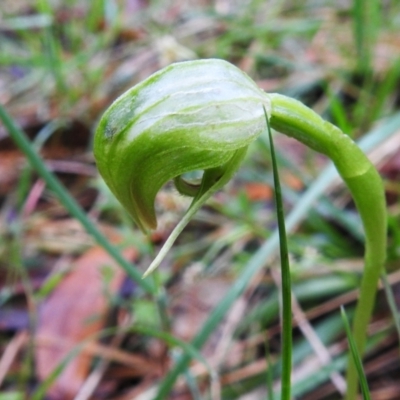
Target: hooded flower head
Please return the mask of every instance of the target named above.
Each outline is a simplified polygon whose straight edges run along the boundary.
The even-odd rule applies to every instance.
[[[153,229],[157,226],[154,204],[156,194],[165,183],[175,178],[179,190],[186,193],[184,181],[178,178],[185,173],[196,170],[205,170],[199,190],[203,194],[212,187],[220,187],[233,175],[248,146],[266,128],[263,106],[270,114],[270,102],[267,94],[260,90],[252,80],[239,69],[227,62],[215,59],[191,61],[173,64],[159,71],[123,94],[106,111],[99,123],[94,140],[94,153],[100,173],[114,194],[127,210],[142,230]]]

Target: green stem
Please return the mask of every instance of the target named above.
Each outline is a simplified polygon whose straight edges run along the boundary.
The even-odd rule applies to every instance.
[[[317,151],[323,153],[333,161],[339,173],[347,185],[351,193],[362,220],[365,233],[365,263],[359,298],[355,313],[353,325],[353,333],[358,352],[363,355],[365,347],[367,327],[373,310],[379,277],[384,265],[386,254],[386,228],[387,224],[386,205],[383,186],[380,176],[370,161],[351,139],[330,123],[325,121],[301,103],[297,101],[277,94],[271,95],[272,107],[270,123],[273,128],[298,140]],[[350,357],[347,375],[347,392],[346,399],[351,400],[355,399],[358,391],[357,378],[357,372],[353,361]]]

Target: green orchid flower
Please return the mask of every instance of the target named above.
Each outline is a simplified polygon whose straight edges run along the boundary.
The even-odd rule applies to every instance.
[[[191,61],[173,64],[154,74],[119,97],[103,115],[95,135],[94,144],[94,153],[100,173],[112,191],[143,231],[155,229],[157,225],[154,203],[157,193],[166,182],[173,180],[178,191],[193,198],[191,205],[172,233],[146,273],[147,275],[156,268],[179,234],[194,214],[211,195],[230,180],[239,167],[248,147],[266,128],[266,115],[271,127],[294,138],[331,159],[348,187],[359,211],[364,226],[366,239],[365,269],[354,321],[354,337],[361,354],[365,346],[366,328],[372,312],[378,280],[385,260],[386,250],[386,208],[382,182],[375,168],[355,143],[338,129],[298,101],[278,94],[269,94],[259,89],[249,77],[230,63],[221,60],[211,59]],[[348,399],[354,398],[357,390],[355,367],[350,363],[348,374]],[[204,173],[200,182],[191,182],[184,179],[183,174],[202,169]]]
[[[238,166],[248,146],[265,128],[265,120],[262,105],[270,111],[270,100],[242,71],[223,61],[211,62],[199,61],[172,65],[155,74],[120,97],[106,112],[101,120],[95,137],[94,151],[100,173],[115,195],[125,207],[142,230],[155,229],[157,225],[154,204],[155,197],[160,188],[171,179],[175,179],[177,190],[186,195],[200,195],[218,182],[227,181]],[[183,174],[195,170],[206,170],[200,190],[179,177]]]

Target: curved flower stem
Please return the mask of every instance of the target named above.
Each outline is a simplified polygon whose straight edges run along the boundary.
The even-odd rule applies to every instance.
[[[353,325],[353,333],[358,352],[362,355],[365,347],[367,327],[372,313],[379,277],[384,265],[386,254],[386,228],[387,224],[386,205],[382,181],[377,171],[365,155],[351,139],[330,123],[325,121],[311,110],[298,101],[276,94],[271,94],[272,105],[270,125],[278,131],[295,138],[313,149],[326,155],[333,161],[339,173],[347,185],[351,193],[362,220],[365,233],[365,259],[364,274],[362,278],[358,303],[356,308]],[[357,372],[354,363],[350,357],[347,373],[347,392],[346,399],[351,400],[355,399],[358,391]]]

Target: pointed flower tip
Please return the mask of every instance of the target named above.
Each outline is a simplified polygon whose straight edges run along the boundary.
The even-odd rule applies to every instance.
[[[163,257],[157,256],[150,265],[147,270],[143,273],[142,278],[143,279],[145,279],[146,278],[156,270],[161,262]]]

